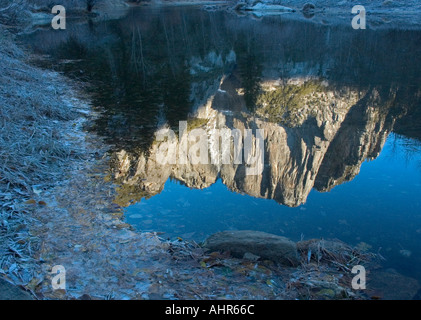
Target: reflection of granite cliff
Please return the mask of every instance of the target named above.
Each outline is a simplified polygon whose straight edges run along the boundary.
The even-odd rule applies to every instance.
[[[259,117],[251,116],[246,108],[240,83],[235,74],[223,79],[217,92],[203,105],[196,110],[195,117],[208,120],[203,126],[208,136],[210,156],[217,154],[214,130],[223,128],[236,129],[264,129],[265,149],[264,170],[261,175],[245,175],[245,164],[193,164],[160,165],[155,158],[160,144],[156,141],[147,153],[129,154],[123,150],[115,154],[113,166],[115,180],[122,185],[119,203],[127,206],[124,194],[129,189],[132,194],[127,198],[139,200],[143,196],[151,196],[160,192],[169,177],[177,180],[191,188],[205,188],[212,185],[219,176],[230,190],[256,197],[272,199],[288,206],[297,206],[305,202],[313,186],[322,191],[329,190],[337,184],[350,180],[358,174],[361,163],[366,159],[376,157],[380,151],[392,125],[383,109],[377,106],[379,98],[376,90],[360,92],[350,89],[335,90],[326,83],[314,80],[291,80],[286,83],[272,82],[267,81],[262,83],[263,92],[257,99],[259,105],[256,111]],[[268,121],[273,113],[281,116],[281,124]],[[317,86],[317,90],[303,90],[310,86]],[[178,137],[171,141],[177,147]],[[294,102],[288,93],[293,92]]]

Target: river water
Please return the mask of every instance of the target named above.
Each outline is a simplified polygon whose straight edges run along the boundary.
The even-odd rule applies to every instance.
[[[224,230],[258,230],[285,236],[294,240],[315,238],[338,239],[360,248],[380,253],[386,259],[385,266],[421,281],[421,78],[421,32],[387,29],[355,31],[349,26],[321,25],[308,20],[294,20],[287,15],[258,18],[221,11],[209,12],[197,7],[133,8],[122,17],[114,20],[67,24],[67,30],[40,29],[23,40],[36,53],[50,56],[42,65],[83,81],[96,109],[102,113],[89,128],[111,145],[109,177],[118,187],[117,203],[125,208],[125,220],[141,231],[163,231],[163,237],[202,241],[210,234]],[[263,170],[255,175],[246,175],[246,163],[160,164],[157,160],[158,149],[163,144],[155,138],[159,129],[170,128],[179,136],[179,121],[187,121],[189,129],[202,128],[212,142],[214,129],[264,130]],[[217,153],[216,147],[209,147],[209,154]]]

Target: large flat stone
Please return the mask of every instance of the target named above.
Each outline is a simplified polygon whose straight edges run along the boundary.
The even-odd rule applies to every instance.
[[[288,266],[295,266],[299,264],[299,260],[296,245],[294,242],[284,237],[279,236],[263,232],[248,230],[242,230],[238,231],[224,231],[211,235],[205,242],[204,246],[212,251],[229,251],[233,257],[242,258],[246,252],[259,256],[263,259],[271,260]]]

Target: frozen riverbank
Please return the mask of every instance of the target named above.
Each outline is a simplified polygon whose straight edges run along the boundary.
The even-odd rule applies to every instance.
[[[89,106],[76,91],[72,82],[57,73],[35,68],[28,64],[28,53],[23,51],[14,44],[12,35],[3,29],[0,50],[1,67],[0,84],[0,111],[1,115],[0,132],[1,165],[0,172],[0,251],[0,275],[5,279],[16,284],[23,285],[30,283],[39,267],[39,263],[32,254],[39,249],[40,239],[31,233],[30,228],[34,221],[28,214],[28,210],[20,205],[30,205],[36,207],[46,206],[46,202],[39,200],[35,202],[34,197],[54,187],[65,175],[76,160],[80,162],[90,157],[81,127],[89,112]]]
[[[56,73],[31,67],[25,61],[25,53],[8,41],[2,47],[3,68],[0,78],[3,122],[1,127],[2,167],[0,188],[1,204],[0,252],[1,256],[0,275],[2,279],[23,289],[37,299],[211,299],[311,299],[364,298],[350,291],[349,282],[350,276],[345,269],[339,271],[329,255],[323,263],[313,261],[305,246],[299,251],[302,262],[298,267],[285,268],[267,259],[257,261],[253,255],[242,258],[233,258],[228,253],[208,252],[199,245],[181,240],[167,241],[155,233],[133,232],[131,226],[121,221],[122,209],[111,202],[115,193],[114,186],[105,180],[107,165],[105,154],[106,148],[96,137],[83,131],[83,124],[93,116],[89,106],[77,93],[71,82]],[[66,270],[66,290],[53,290],[51,283],[53,266],[62,265]],[[364,260],[367,256],[344,246],[341,255],[347,252],[356,258]],[[0,297],[5,299],[11,296],[10,286],[1,285]],[[326,253],[332,254],[331,250],[326,246]]]
[[[282,14],[285,19],[304,20],[325,25],[349,25],[351,28],[351,22],[356,13],[352,14],[352,8],[357,5],[363,6],[366,10],[367,28],[372,29],[386,28],[389,29],[419,29],[421,26],[421,20],[420,16],[421,8],[421,4],[417,1],[410,0],[406,1],[402,0],[380,0],[376,1],[366,0],[357,1],[347,0],[340,1],[328,0],[316,0],[312,1],[300,0],[285,0],[281,1],[277,0],[246,0],[237,2],[231,7],[242,14],[246,13],[252,15],[257,18]]]
[[[109,169],[105,146],[93,135],[85,133],[82,126],[93,115],[88,103],[89,97],[81,96],[69,80],[60,74],[31,67],[27,61],[27,55],[9,41],[1,55],[4,68],[1,77],[2,114],[6,120],[1,128],[4,150],[2,154],[2,217],[1,222],[2,252],[1,277],[19,285],[39,299],[211,299],[350,299],[371,297],[354,295],[350,288],[350,262],[365,256],[363,253],[344,244],[338,245],[341,256],[335,256],[335,250],[319,240],[290,244],[299,248],[299,266],[288,268],[277,265],[265,255],[260,260],[251,233],[246,234],[251,243],[246,250],[233,257],[226,252],[206,251],[202,246],[179,239],[170,242],[154,232],[135,232],[130,225],[121,220],[122,208],[112,202],[115,197],[115,188],[106,178]],[[51,271],[56,265],[63,265],[68,273],[66,290],[51,290]],[[393,274],[402,284],[411,282]]]

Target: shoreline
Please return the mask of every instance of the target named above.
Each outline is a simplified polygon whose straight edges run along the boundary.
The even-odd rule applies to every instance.
[[[16,240],[16,244],[1,249],[11,258],[0,272],[0,276],[23,287],[37,299],[77,299],[83,297],[93,299],[139,299],[270,298],[295,298],[300,294],[288,279],[294,275],[296,282],[308,275],[312,275],[325,286],[315,292],[313,298],[338,299],[343,292],[338,279],[317,279],[315,273],[320,265],[312,263],[303,263],[299,269],[284,270],[267,261],[257,263],[212,252],[208,253],[195,244],[183,241],[169,241],[162,239],[155,233],[132,232],[131,226],[121,221],[122,209],[112,203],[115,186],[103,180],[107,166],[106,146],[102,144],[100,138],[84,130],[84,125],[96,115],[89,103],[89,98],[77,90],[75,82],[58,73],[33,67],[27,62],[26,53],[11,44],[10,52],[1,52],[8,78],[2,73],[0,80],[11,85],[16,79],[26,92],[16,102],[28,104],[27,97],[40,95],[40,88],[46,88],[41,98],[37,103],[48,110],[45,126],[53,139],[51,143],[65,148],[55,155],[45,154],[46,163],[53,159],[53,167],[43,164],[39,170],[24,172],[35,175],[27,178],[22,186],[17,181],[10,184],[1,173],[0,193],[6,203],[7,225],[2,222],[2,231],[11,232],[7,239]],[[58,264],[66,266],[71,286],[67,291],[51,291],[51,268]],[[230,283],[237,286],[240,292],[226,290],[223,280],[227,276],[220,272],[225,268],[231,268],[234,275]],[[17,126],[32,140],[37,134],[36,130],[28,125],[32,120],[23,119]],[[253,289],[244,280],[251,274],[260,281]],[[44,169],[56,169],[53,175],[43,181]],[[55,110],[60,114],[63,104],[69,112],[55,119]],[[327,264],[321,267],[328,272],[333,270]],[[12,177],[20,168],[10,169]],[[346,294],[343,298],[363,298]],[[36,105],[27,105],[32,111]],[[284,283],[290,283],[288,291]],[[214,290],[220,294],[212,296]],[[45,153],[51,149],[40,150]],[[0,92],[6,96],[8,92]]]
[[[76,84],[58,73],[33,67],[28,60],[28,54],[14,44],[13,35],[4,32],[7,37],[3,41],[0,53],[3,65],[0,81],[3,85],[0,95],[2,101],[1,110],[4,120],[1,128],[2,160],[4,164],[0,176],[1,223],[0,234],[4,241],[0,244],[0,251],[3,258],[0,267],[0,276],[10,283],[21,286],[33,279],[32,275],[39,267],[39,263],[34,260],[33,253],[38,248],[39,238],[33,235],[29,226],[34,223],[34,218],[28,215],[28,206],[42,207],[47,204],[42,199],[35,202],[35,198],[47,190],[51,190],[67,174],[66,169],[85,158],[88,148],[83,143],[86,134],[81,127],[93,113],[81,93],[76,91]]]
[[[329,261],[320,265],[309,260],[306,253],[300,254],[302,261],[298,267],[283,267],[269,260],[258,261],[231,257],[228,253],[209,252],[195,243],[182,240],[171,241],[160,238],[157,233],[136,231],[122,220],[122,208],[112,202],[115,191],[114,185],[104,180],[108,166],[106,148],[97,137],[83,130],[84,124],[95,116],[85,97],[80,96],[72,85],[72,81],[59,74],[29,66],[22,55],[19,60],[14,61],[16,67],[38,74],[42,73],[46,79],[57,81],[60,85],[50,87],[56,96],[58,90],[65,94],[58,100],[76,114],[71,119],[52,122],[58,142],[72,147],[55,176],[55,181],[28,181],[28,190],[9,196],[14,205],[8,220],[9,234],[0,236],[16,241],[15,245],[0,248],[9,260],[1,265],[1,278],[30,293],[34,299],[146,299],[295,299],[302,294],[302,281],[314,291],[314,295],[306,298],[331,299],[364,299],[359,295],[355,295],[344,285],[344,281],[349,281],[349,275],[329,265]],[[51,283],[52,278],[51,271],[55,265],[64,265],[69,284],[66,290],[52,290]],[[318,276],[320,270],[331,275],[327,278]],[[258,279],[256,284],[248,280],[251,274]],[[25,83],[34,90],[32,80]],[[52,83],[45,82],[41,85],[48,88]],[[48,94],[43,94],[43,100],[48,102]],[[229,275],[224,273],[227,269],[232,270]],[[349,252],[353,252],[354,248],[346,247]],[[4,196],[4,183],[1,191]]]
[[[107,20],[118,19],[125,15],[130,10],[138,8],[159,8],[183,6],[194,6],[210,12],[223,10],[241,16],[249,16],[255,19],[262,19],[266,17],[282,16],[282,18],[330,26],[347,25],[351,28],[351,21],[357,15],[352,13],[352,8],[356,5],[362,5],[366,8],[367,30],[386,29],[421,30],[421,19],[419,13],[421,5],[415,1],[408,4],[402,4],[393,0],[379,1],[362,0],[357,3],[351,0],[336,1],[332,0],[288,0],[282,1],[282,5],[287,11],[270,9],[270,6],[279,7],[276,0],[267,0],[221,1],[179,0],[130,2],[126,0],[120,0],[116,2],[109,0],[94,6],[92,13],[81,7],[75,7],[67,8],[67,19],[71,21],[82,22],[89,19],[98,20],[106,19]],[[50,24],[54,15],[47,6],[37,6],[35,7],[27,7],[22,15],[22,22],[28,28],[27,32]],[[266,6],[262,9],[251,10],[250,6],[256,3],[261,3]],[[311,3],[315,7],[309,11],[304,9],[305,5]],[[240,9],[241,4],[247,4],[248,9]]]

